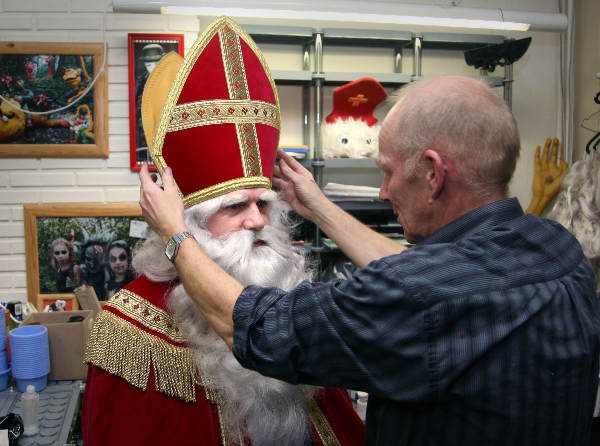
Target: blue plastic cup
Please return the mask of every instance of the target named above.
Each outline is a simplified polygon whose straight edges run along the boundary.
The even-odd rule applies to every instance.
[[[50,366],[48,336],[47,327],[39,325],[28,325],[15,328],[9,332],[9,341],[10,345],[12,374],[17,380],[39,380],[38,386],[44,386],[38,389],[38,391],[45,387],[45,381],[50,371]]]
[[[7,345],[6,332],[6,325],[4,311],[0,306],[0,351],[5,350],[6,350]],[[5,369],[0,369],[0,370],[4,370]]]
[[[47,385],[47,375],[32,379],[22,379],[16,378],[16,382],[19,392],[26,392],[28,386],[32,384],[35,388],[35,391],[38,392],[44,390]]]
[[[8,358],[7,351],[5,350],[0,350],[0,372],[7,369],[8,367]]]
[[[7,388],[10,377],[10,373],[11,369],[9,368],[5,368],[7,369],[1,369],[0,372],[0,391],[1,391]]]

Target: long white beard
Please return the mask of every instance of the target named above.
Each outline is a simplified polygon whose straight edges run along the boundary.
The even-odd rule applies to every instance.
[[[224,342],[212,329],[182,285],[178,285],[169,296],[169,308],[177,324],[193,351],[196,370],[202,376],[205,388],[218,391],[224,402],[221,412],[222,421],[228,431],[234,434],[240,432],[248,436],[255,446],[284,445],[304,445],[311,436],[305,409],[306,403],[313,395],[316,389],[308,386],[297,386],[263,376],[240,365]],[[256,234],[252,231],[239,231],[222,238],[213,238],[209,231],[201,228],[206,219],[192,218],[188,214],[186,223],[202,247],[212,259],[244,285],[253,284],[291,289],[308,276],[306,272],[304,257],[293,249],[289,242],[289,227],[274,215],[270,216],[272,224]],[[151,237],[138,254],[139,258],[134,263],[138,271],[142,271],[153,280],[168,280],[176,277],[176,272],[163,253],[164,249],[160,239]],[[257,238],[264,241],[266,245],[255,247],[254,242]]]

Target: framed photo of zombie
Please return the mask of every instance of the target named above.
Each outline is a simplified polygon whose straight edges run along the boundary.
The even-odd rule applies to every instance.
[[[28,299],[41,311],[47,305],[58,300],[65,300],[69,309],[79,309],[73,290],[84,284],[92,287],[101,302],[106,300],[134,278],[131,262],[133,248],[146,237],[147,225],[141,216],[141,209],[137,203],[58,203],[54,204],[24,204],[24,217]]]
[[[90,157],[107,158],[109,153],[107,138],[107,74],[101,71],[101,65],[107,67],[105,45],[101,43],[0,42],[0,157]]]
[[[142,123],[141,110],[141,105],[143,90],[148,77],[160,59],[171,50],[184,56],[184,34],[128,34],[129,80],[129,108],[130,130],[130,162],[131,170],[140,170],[143,163],[148,162],[151,170],[156,170],[151,159]]]

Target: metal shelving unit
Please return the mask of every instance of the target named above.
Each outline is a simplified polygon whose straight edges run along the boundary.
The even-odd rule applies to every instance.
[[[417,33],[376,30],[358,30],[354,29],[263,26],[245,26],[248,32],[258,44],[290,44],[301,48],[302,70],[272,70],[276,83],[300,85],[302,89],[303,118],[303,143],[310,145],[311,122],[313,134],[313,157],[303,163],[307,167],[312,167],[314,177],[319,186],[323,186],[323,168],[375,168],[375,162],[371,159],[347,159],[323,160],[320,131],[323,114],[323,86],[328,85],[340,85],[364,77],[372,77],[385,86],[397,87],[423,77],[422,64],[423,53],[430,49],[441,50],[467,50],[504,42],[507,37],[500,35],[488,35],[441,33]],[[325,46],[391,48],[393,56],[393,72],[384,73],[372,72],[325,72],[323,68],[324,50]],[[512,66],[506,65],[504,77],[492,77],[482,71],[479,75],[494,87],[503,87],[505,99],[509,105],[511,101]],[[412,70],[409,74],[403,70],[404,53],[408,51],[412,52]],[[314,251],[319,251],[321,244],[319,229],[315,227],[315,235],[312,245]],[[312,91],[313,104],[312,117],[310,111],[310,95]]]

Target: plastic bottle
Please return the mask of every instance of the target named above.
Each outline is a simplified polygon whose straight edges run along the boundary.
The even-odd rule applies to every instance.
[[[22,394],[21,401],[21,414],[24,426],[24,436],[31,436],[39,433],[39,410],[40,406],[39,401],[39,394],[35,391],[35,387],[32,385],[28,385],[25,392]]]

